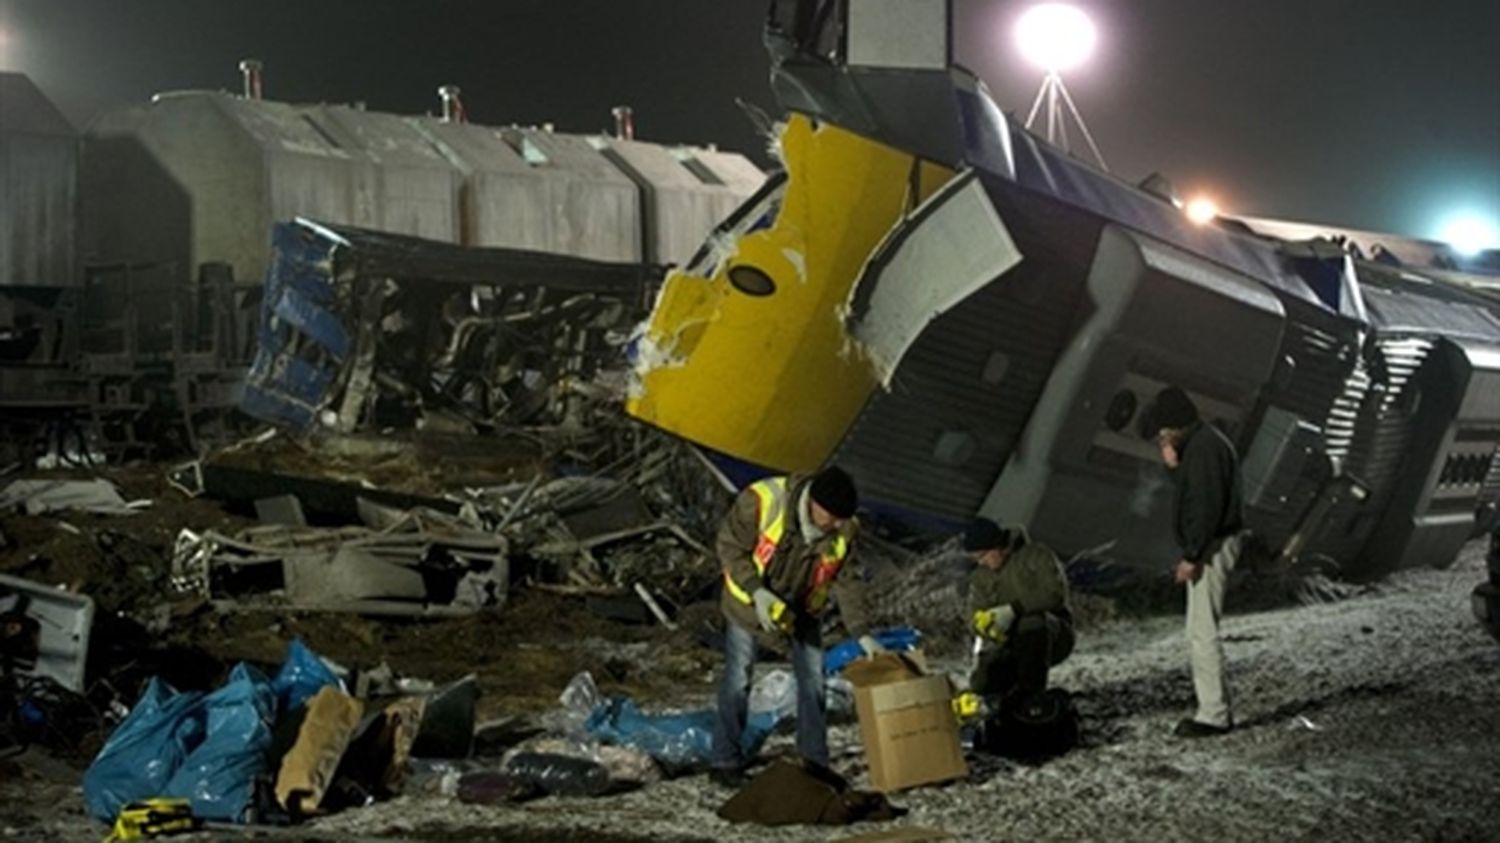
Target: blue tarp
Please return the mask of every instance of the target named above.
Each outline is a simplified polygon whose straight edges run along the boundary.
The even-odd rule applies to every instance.
[[[921,643],[921,633],[911,626],[899,626],[875,631],[870,634],[887,650],[898,652],[914,650]],[[825,650],[824,673],[828,675],[837,675],[849,663],[863,656],[863,650],[856,638],[849,638]]]
[[[227,822],[244,822],[247,809],[252,806],[255,777],[264,769],[275,717],[275,697],[265,676],[254,668],[242,663],[234,668],[227,684],[202,699],[199,715],[205,725],[203,739],[184,759],[165,786],[162,795],[190,798],[194,816],[202,819]]]
[[[326,685],[340,685],[339,679],[330,668],[299,639],[294,639],[289,645],[285,659],[275,678],[271,681],[271,689],[275,695],[279,711],[288,712],[296,709]]]
[[[82,778],[85,807],[92,816],[106,822],[113,822],[121,806],[131,801],[164,795],[167,783],[193,748],[203,741],[204,723],[200,715],[202,694],[197,692],[179,693],[156,678],[151,678],[133,710],[110,737]]]
[[[263,770],[277,713],[293,710],[324,685],[337,683],[337,677],[299,640],[294,640],[274,682],[249,665],[237,665],[224,685],[212,693],[178,692],[155,677],[150,680],[133,710],[111,736],[83,776],[83,792],[87,812],[103,822],[113,822],[123,804],[151,797],[190,798],[194,815],[203,819],[242,822],[253,801],[255,776]]]
[[[712,708],[675,714],[647,714],[640,711],[632,699],[619,697],[610,699],[596,707],[585,725],[589,734],[602,742],[633,747],[646,753],[665,765],[682,767],[709,762],[711,754],[712,734],[717,714]],[[773,711],[751,713],[741,739],[741,755],[752,758],[780,720],[780,713]]]

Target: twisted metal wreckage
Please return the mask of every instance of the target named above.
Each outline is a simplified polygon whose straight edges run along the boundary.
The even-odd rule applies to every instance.
[[[298,436],[339,440],[347,450],[390,454],[392,441],[378,442],[379,434],[398,431],[465,442],[470,453],[502,445],[472,436],[520,430],[578,438],[608,425],[595,411],[618,397],[608,379],[623,372],[623,346],[640,318],[657,268],[506,249],[470,249],[406,237],[299,220],[276,227],[256,353],[241,399],[242,410]],[[510,536],[527,535],[520,543],[529,556],[559,560],[569,581],[591,589],[605,586],[605,566],[595,554],[622,540],[645,542],[672,567],[673,551],[701,557],[702,547],[673,520],[653,517],[644,495],[669,471],[665,442],[635,448],[628,482],[604,477],[568,477],[416,495],[254,470],[216,460],[184,466],[177,479],[183,489],[267,505],[282,495],[292,512],[278,525],[249,529],[237,537],[183,532],[173,563],[176,587],[243,606],[273,605],[261,596],[304,608],[383,614],[457,615],[501,604],[509,578]],[[302,499],[326,513],[333,510],[367,526],[332,529],[307,528]],[[628,577],[643,606],[664,619],[659,602],[637,577]],[[652,504],[660,511],[677,496],[658,488]]]

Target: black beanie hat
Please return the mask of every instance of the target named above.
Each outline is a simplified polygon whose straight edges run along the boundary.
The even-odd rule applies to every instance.
[[[1004,529],[995,521],[985,518],[977,518],[966,528],[963,538],[963,549],[970,552],[985,551],[1009,547],[1011,540],[1010,532]]]
[[[1184,390],[1175,386],[1170,386],[1161,390],[1156,397],[1153,412],[1153,423],[1150,433],[1154,434],[1163,428],[1179,429],[1188,427],[1199,419],[1198,410]]]
[[[811,499],[836,518],[846,519],[854,515],[858,502],[857,492],[853,481],[849,474],[836,466],[827,468],[815,476],[811,483],[810,494]]]

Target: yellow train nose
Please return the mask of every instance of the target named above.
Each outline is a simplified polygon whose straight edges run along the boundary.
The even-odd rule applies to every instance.
[[[706,252],[709,259],[669,275],[641,338],[627,410],[632,416],[734,457],[783,472],[817,468],[840,442],[877,383],[868,363],[844,331],[843,318],[852,289],[869,257],[904,214],[953,177],[954,172],[833,126],[794,114],[783,128],[779,145],[786,171],[785,183],[742,210],[738,224],[714,235]]]

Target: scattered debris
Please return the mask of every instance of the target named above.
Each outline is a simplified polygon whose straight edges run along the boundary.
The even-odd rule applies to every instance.
[[[92,480],[17,480],[9,484],[0,495],[0,511],[20,510],[32,515],[51,513],[70,510],[109,515],[128,515],[150,505],[150,501],[126,501],[115,486],[107,480],[100,478]]]
[[[257,500],[255,506],[257,516],[262,522],[296,527],[306,527],[308,523],[300,501],[295,495],[281,495],[276,497]]]
[[[577,427],[600,361],[619,356],[630,329],[643,313],[648,282],[661,273],[653,267],[505,249],[478,249],[300,219],[275,226],[256,355],[239,405],[247,414],[306,435],[320,427],[344,433],[392,426],[473,433],[503,425],[562,424]]]
[[[301,528],[276,525],[249,528],[234,539],[214,532],[199,534],[183,529],[173,556],[173,582],[179,591],[191,591],[235,610],[276,607],[400,616],[462,614],[503,605],[508,584],[507,544],[502,538],[476,530],[455,517],[427,510],[414,510],[404,514],[380,531],[365,527]]]
[[[8,678],[13,674],[51,679],[69,691],[81,692],[84,687],[90,636],[93,624],[95,607],[91,598],[15,577],[0,574],[0,676]]]

